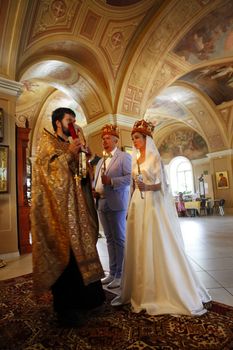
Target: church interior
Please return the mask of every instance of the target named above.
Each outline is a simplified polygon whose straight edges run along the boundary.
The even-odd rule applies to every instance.
[[[52,131],[51,117],[52,111],[59,107],[69,107],[75,111],[77,124],[81,126],[90,149],[98,156],[102,155],[101,128],[108,123],[117,124],[120,131],[119,148],[130,152],[132,146],[131,129],[136,120],[145,119],[155,125],[153,137],[174,187],[174,199],[180,190],[187,196],[187,207],[188,217],[183,219],[183,227],[190,222],[197,220],[200,230],[205,231],[201,221],[212,225],[207,231],[214,232],[215,244],[229,250],[225,257],[227,261],[228,285],[220,284],[222,294],[228,292],[225,302],[233,305],[233,256],[232,235],[233,193],[233,2],[229,0],[20,0],[1,0],[0,5],[0,256],[5,262],[31,253],[30,223],[30,198],[31,172],[39,138],[44,128]],[[190,176],[181,190],[175,180],[177,172],[176,159],[186,160],[190,167]],[[192,203],[197,198],[204,198],[213,204],[202,213],[199,200],[197,207]],[[219,202],[224,198],[224,216],[219,214]],[[222,175],[227,181],[221,185],[219,180]],[[191,238],[190,247],[195,244]],[[196,208],[200,217],[195,216]],[[208,258],[208,253],[200,258]],[[216,274],[215,281],[220,282]]]

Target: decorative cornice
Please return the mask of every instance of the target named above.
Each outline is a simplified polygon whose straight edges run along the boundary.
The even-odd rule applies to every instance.
[[[84,134],[87,135],[88,135],[100,130],[105,124],[109,124],[110,123],[115,124],[119,126],[125,126],[131,128],[135,122],[136,121],[135,117],[125,116],[127,115],[125,115],[109,114],[83,127]]]
[[[105,124],[111,123],[115,124],[114,116],[112,115],[106,115],[91,123],[83,127],[83,131],[85,135],[88,135],[100,130]]]
[[[225,156],[229,156],[233,155],[233,149],[229,149],[225,150],[216,152],[208,153],[207,156],[209,158],[220,158]]]
[[[191,160],[191,162],[193,165],[197,165],[209,163],[209,158],[208,157],[204,157],[206,158],[196,159]]]
[[[131,128],[132,128],[134,124],[138,119],[138,118],[133,117],[120,114],[116,114],[118,115],[114,115],[117,123],[117,125],[121,126],[125,126]]]
[[[0,92],[10,95],[17,96],[18,98],[22,92],[23,84],[15,81],[10,80],[0,77]]]

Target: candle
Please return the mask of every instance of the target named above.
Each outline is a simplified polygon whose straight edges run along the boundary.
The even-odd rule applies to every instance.
[[[139,176],[141,173],[139,161],[140,155],[140,151],[137,151],[137,160],[138,174]]]
[[[104,149],[103,151],[103,159],[104,157],[103,166],[103,171],[105,174],[106,170],[106,165],[107,153]]]
[[[140,155],[140,151],[137,151],[137,166],[138,170],[137,181],[139,181],[143,182],[143,178],[141,172],[139,160],[141,153]],[[140,190],[141,198],[144,199],[144,193],[141,191]]]
[[[79,155],[79,172],[78,172],[80,177],[82,178],[86,178],[87,174],[87,163],[86,154],[82,152],[80,152]]]

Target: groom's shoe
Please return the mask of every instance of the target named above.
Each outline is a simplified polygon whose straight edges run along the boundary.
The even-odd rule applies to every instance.
[[[108,287],[106,288],[112,289],[120,287],[121,283],[121,278],[114,278],[114,280],[106,286]]]
[[[102,279],[101,280],[102,284],[107,284],[111,283],[114,279],[114,276],[113,276],[109,274],[108,276]]]

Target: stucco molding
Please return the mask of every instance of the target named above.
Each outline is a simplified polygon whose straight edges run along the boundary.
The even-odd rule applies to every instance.
[[[131,128],[137,119],[134,117],[124,115],[116,114],[108,114],[89,124],[83,127],[84,134],[87,135],[93,134],[95,132],[100,130],[104,125],[109,123],[113,124],[117,124],[119,126],[125,126],[129,128]]]
[[[10,80],[3,78],[0,77],[0,92],[2,92],[2,93],[18,97],[19,96],[20,96],[23,90],[23,84],[15,81]]]
[[[209,161],[210,161],[208,157],[204,157],[206,158],[195,159],[191,160],[191,163],[194,165],[199,165],[209,163]]]
[[[232,149],[228,149],[221,151],[209,153],[207,155],[208,158],[219,158],[227,156],[233,156],[233,147]]]

